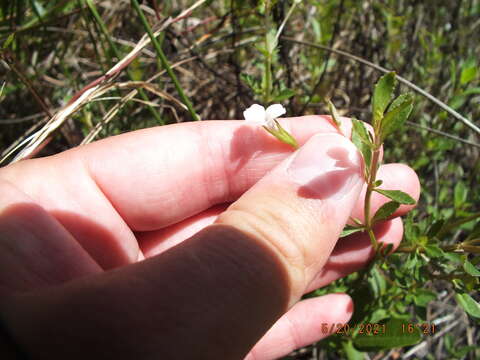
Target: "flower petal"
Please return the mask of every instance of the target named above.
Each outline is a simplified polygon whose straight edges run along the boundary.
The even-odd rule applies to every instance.
[[[280,104],[274,104],[269,106],[266,110],[266,119],[267,123],[272,123],[274,119],[278,118],[286,113],[286,109]]]
[[[262,125],[266,125],[266,111],[264,107],[258,104],[254,104],[244,111],[244,117],[247,123]]]

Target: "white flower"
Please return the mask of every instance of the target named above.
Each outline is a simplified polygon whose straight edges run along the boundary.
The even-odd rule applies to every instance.
[[[285,108],[280,104],[276,104],[270,105],[266,110],[262,105],[254,104],[244,111],[244,118],[247,123],[261,126],[265,126],[271,129],[275,127],[274,120],[279,117],[286,113]]]

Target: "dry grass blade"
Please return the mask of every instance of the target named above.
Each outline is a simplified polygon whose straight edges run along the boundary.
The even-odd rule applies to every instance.
[[[151,41],[148,34],[144,34],[140,40],[136,45],[125,57],[109,70],[104,75],[88,85],[81,90],[72,98],[68,104],[54,115],[43,128],[36,132],[26,146],[15,157],[11,163],[33,156],[36,152],[52,133],[58,129],[64,122],[69,117],[80,108],[91,100],[93,94],[103,85],[113,83],[113,81],[140,53]],[[197,8],[208,0],[200,0],[174,18],[170,18],[164,21],[154,32],[154,36],[158,36],[163,31],[171,25],[187,17]],[[0,163],[5,163],[9,156],[1,158]],[[23,144],[16,147],[13,151],[17,151]]]
[[[137,94],[139,90],[134,89],[125,96],[107,112],[100,122],[90,132],[83,140],[81,143],[81,145],[87,144],[93,141],[95,137],[99,134],[103,127],[111,121],[121,108],[129,101],[133,100]],[[192,61],[196,59],[196,57],[191,57],[178,62],[171,67],[174,68],[180,66],[184,64]],[[163,70],[148,79],[146,83],[150,84],[151,82],[155,80],[167,71]],[[173,114],[178,123],[179,122],[178,117],[176,111],[172,111]]]

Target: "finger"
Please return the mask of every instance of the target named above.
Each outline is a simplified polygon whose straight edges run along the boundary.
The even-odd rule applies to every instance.
[[[32,198],[40,200],[42,205],[48,210],[60,212],[59,218],[66,212],[73,213],[102,224],[107,232],[125,233],[125,227],[117,217],[104,215],[110,206],[102,204],[107,200],[111,203],[111,209],[119,213],[121,218],[135,231],[148,231],[158,229],[190,217],[217,204],[234,200],[255,183],[265,174],[292,152],[291,148],[275,139],[262,128],[248,125],[241,121],[205,121],[197,123],[185,123],[137,131],[106,139],[47,158],[21,162],[0,170],[0,175],[26,190]],[[301,145],[315,133],[333,133],[337,131],[327,117],[317,116],[283,119],[282,124],[291,131]],[[53,183],[55,187],[55,196],[48,196]],[[81,237],[80,231],[72,231],[76,237]],[[75,227],[74,221],[70,220],[68,226]],[[41,172],[45,177],[38,177]]]
[[[363,180],[361,172],[361,158],[354,145],[344,137],[336,134],[319,134],[311,138],[308,143],[278,166],[245,193],[223,213],[217,218],[216,223],[230,225],[270,246],[284,262],[292,279],[292,301],[296,301],[295,296],[299,298],[303,295],[305,288],[328,258],[358,198],[358,194],[363,186]]]
[[[139,257],[137,241],[132,231],[146,231],[159,229],[192,216],[217,204],[234,200],[283,159],[291,153],[291,148],[275,139],[261,128],[246,125],[241,121],[206,121],[199,123],[187,123],[143,130],[110,138],[65,152],[52,157],[23,161],[0,169],[0,177],[14,183],[59,221],[103,268],[108,269],[137,261]],[[290,129],[301,145],[315,132],[336,132],[328,117],[309,116],[282,120],[285,127]]]
[[[192,236],[201,230],[214,223],[220,213],[226,210],[229,204],[222,204],[213,207],[201,213],[175,224],[162,229],[148,232],[140,232],[135,234],[138,240],[142,253],[148,258],[162,253],[184,241]]]
[[[146,257],[158,254],[188,238],[201,229],[214,222],[215,218],[225,209],[226,205],[211,208],[186,220],[160,230],[135,234]],[[378,171],[378,175],[383,181],[381,188],[400,190],[410,194],[414,199],[418,200],[420,189],[419,181],[417,176],[413,170],[407,166],[402,164],[387,164],[381,166]],[[365,189],[365,185],[352,213],[352,216],[363,220]],[[371,200],[372,207],[371,212],[373,215],[380,206],[389,201],[389,199],[379,193],[373,192]],[[402,205],[391,217],[395,217],[403,215],[410,210],[413,206]]]
[[[304,300],[298,303],[277,321],[255,346],[244,360],[262,360],[277,359],[290,353],[294,350],[313,343],[331,335],[330,329],[333,327],[335,332],[339,325],[348,323],[353,311],[353,303],[350,297],[345,294],[330,294],[328,295]]]
[[[77,277],[97,273],[102,270],[98,265],[57,220],[14,186],[6,181],[0,180],[0,239],[0,288],[5,292],[22,292],[62,283]]]
[[[53,157],[23,161],[0,169],[0,179],[6,179],[31,198],[36,203],[57,219],[62,225],[95,260],[99,265],[106,269],[115,267],[137,261],[139,252],[138,244],[131,230],[119,215],[89,174],[84,164],[69,151]]]
[[[359,270],[364,267],[372,260],[374,253],[370,240],[367,234],[363,233],[355,233],[338,241],[336,246],[325,265],[308,287],[306,292],[309,292],[319,288],[325,286],[338,279]],[[395,219],[379,224],[375,227],[375,234],[377,241],[386,245],[391,244],[395,250],[402,240],[403,232],[403,226],[400,217]]]

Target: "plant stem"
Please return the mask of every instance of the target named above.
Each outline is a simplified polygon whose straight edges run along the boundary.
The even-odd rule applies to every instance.
[[[265,58],[265,80],[264,97],[263,101],[265,106],[269,104],[271,99],[272,85],[272,72],[271,74],[272,66],[272,54],[270,50],[272,48],[272,44],[270,44],[269,34],[270,24],[270,1],[266,0],[265,3],[265,49],[266,53]]]
[[[116,57],[120,60],[122,58],[120,53],[118,49],[113,41],[110,36],[107,28],[96,8],[92,0],[85,0],[87,5],[96,21],[109,44]],[[165,121],[161,117],[157,110],[151,106],[147,105],[149,110],[156,120],[160,125],[164,125]],[[149,100],[142,88],[137,91],[144,101],[148,101]],[[127,73],[131,81],[135,80],[129,71],[127,69]]]
[[[265,61],[265,80],[266,84],[265,88],[264,101],[265,106],[267,106],[268,105],[270,101],[272,84],[271,85],[272,80],[271,67],[271,55],[270,53],[266,56]]]
[[[367,183],[367,187],[364,206],[365,228],[369,236],[371,243],[376,253],[379,249],[379,244],[375,236],[372,228],[371,207],[371,198],[373,191],[377,172],[380,153],[380,145],[376,144],[369,170],[369,175]],[[379,138],[377,135],[375,139]]]
[[[173,82],[178,93],[182,101],[187,107],[190,114],[192,118],[196,121],[201,120],[196,113],[191,102],[184,92],[182,87],[171,67],[158,41],[154,35],[150,26],[142,10],[139,5],[138,0],[131,0],[132,5],[140,18],[141,21],[153,44],[159,60],[162,66],[167,72],[169,76]]]

